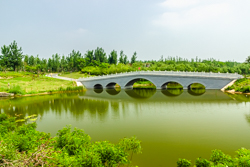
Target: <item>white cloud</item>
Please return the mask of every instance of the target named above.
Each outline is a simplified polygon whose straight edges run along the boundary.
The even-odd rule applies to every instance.
[[[200,0],[168,0],[164,1],[162,4],[161,2],[161,6],[171,8],[177,8],[188,7],[188,6],[197,4],[199,1]]]
[[[158,26],[162,26],[171,28],[175,28],[192,25],[197,26],[195,25],[208,24],[212,25],[214,24],[218,21],[228,21],[228,15],[230,12],[230,5],[226,3],[216,3],[218,4],[214,4],[202,5],[179,11],[171,11],[165,12],[157,19],[153,21],[154,24]]]

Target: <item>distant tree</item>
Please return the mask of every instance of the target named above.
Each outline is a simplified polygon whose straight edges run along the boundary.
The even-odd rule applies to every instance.
[[[105,62],[103,63],[107,62],[107,59],[106,54],[102,48],[97,47],[97,48],[94,53],[94,60],[98,61],[96,62],[102,62],[100,63]]]
[[[119,63],[125,64],[124,63],[124,54],[122,50],[120,52]]]
[[[72,67],[70,67],[72,71],[79,71],[79,61],[77,61],[81,58],[82,58],[81,54],[78,50],[77,53],[74,49],[69,55],[69,58],[68,59],[71,66]]]
[[[18,66],[20,66],[22,63],[22,57],[23,59],[22,51],[22,47],[18,48],[16,41],[15,41],[8,46],[5,46],[5,44],[2,48],[1,46],[1,50],[2,56],[1,54],[0,60],[2,65],[6,70],[6,66],[8,69],[8,67],[13,68],[14,71],[16,71]]]
[[[29,55],[28,61],[28,65],[31,66],[35,65],[35,59],[33,55],[31,55],[30,57]]]
[[[124,57],[123,63],[126,64],[130,63],[129,62],[126,54]]]
[[[9,60],[10,49],[9,46],[3,45],[5,46],[1,47],[1,54],[3,55],[0,55],[0,64],[4,69],[5,72],[6,70],[6,68],[10,67]]]
[[[117,62],[117,51],[114,50],[112,51],[111,52],[108,59],[108,63],[111,64],[115,64],[116,66]]]
[[[249,64],[250,64],[250,56],[247,57],[245,62]]]
[[[91,63],[94,59],[94,53],[93,55],[94,51],[92,50],[88,50],[86,54],[85,52],[86,65],[88,66],[92,64]]]
[[[24,57],[24,66],[28,65],[29,57],[30,56],[26,55]]]
[[[133,55],[131,58],[131,64],[135,63],[137,58],[136,54],[137,56],[137,53],[135,51]]]

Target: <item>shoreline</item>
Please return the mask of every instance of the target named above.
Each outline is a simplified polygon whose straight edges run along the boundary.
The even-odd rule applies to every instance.
[[[239,94],[250,95],[250,91],[249,93],[238,92],[233,89],[234,90],[224,90],[223,92],[231,94]]]
[[[4,96],[0,96],[0,98],[3,98],[6,97],[4,98],[8,97],[6,98],[11,97],[25,97],[34,96],[47,95],[56,94],[69,93],[80,92],[84,92],[87,90],[85,89],[81,90],[69,91],[61,91],[49,92],[37,93],[33,94],[29,94],[19,95],[21,94],[17,95]],[[3,93],[8,93],[6,92],[0,92]]]

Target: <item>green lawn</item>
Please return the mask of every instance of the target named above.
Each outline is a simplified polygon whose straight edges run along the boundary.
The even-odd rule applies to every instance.
[[[71,73],[60,73],[59,76],[71,78],[76,79],[83,77],[88,77],[86,75],[79,72],[73,72]]]
[[[31,73],[25,73],[10,72],[7,74],[0,72],[0,92],[6,92],[11,88],[14,86],[20,86],[22,90],[26,93],[36,93],[47,92],[53,90],[57,90],[61,87],[64,88],[71,87],[75,86],[75,82],[71,81],[61,80],[53,78],[48,77],[41,75],[38,76]],[[8,85],[9,83],[9,87]]]

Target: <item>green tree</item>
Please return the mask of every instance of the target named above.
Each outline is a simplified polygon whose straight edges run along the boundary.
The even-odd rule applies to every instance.
[[[105,62],[103,63],[107,62],[107,59],[106,54],[102,48],[97,47],[97,48],[94,53],[94,60],[98,61],[96,62],[102,62],[100,63]]]
[[[108,59],[108,63],[111,64],[115,64],[116,66],[117,62],[117,52],[114,50],[112,51],[111,52]]]
[[[122,50],[120,52],[119,63],[123,63],[124,65],[124,54]]]
[[[135,51],[133,55],[131,58],[131,64],[135,63],[137,58],[136,54],[137,56],[137,53]]]
[[[8,69],[8,67],[13,68],[14,71],[16,71],[18,66],[20,66],[22,62],[23,55],[22,54],[22,47],[18,48],[16,41],[15,41],[8,46],[5,46],[5,44],[2,48],[1,46],[1,52],[2,54],[0,58],[2,66],[4,66],[6,70],[6,66]]]
[[[9,56],[10,50],[9,46],[3,45],[5,46],[1,47],[1,51],[2,55],[0,55],[0,62],[1,66],[5,69],[3,70],[6,71],[6,68],[10,67]]]
[[[250,56],[247,57],[245,62],[249,64],[250,64]]]

